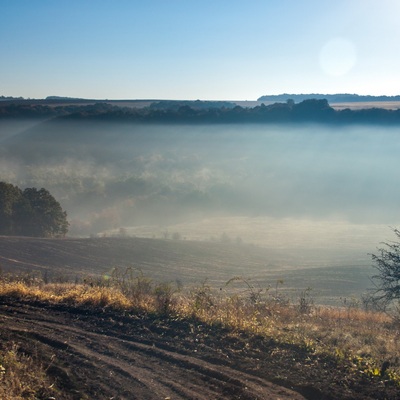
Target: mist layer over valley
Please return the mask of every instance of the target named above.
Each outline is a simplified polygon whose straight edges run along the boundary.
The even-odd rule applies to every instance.
[[[399,223],[398,211],[399,187],[396,180],[400,142],[398,128],[367,125],[333,126],[318,124],[277,125],[265,124],[201,124],[193,125],[171,124],[135,124],[124,122],[108,122],[57,119],[43,121],[21,120],[4,120],[0,121],[1,143],[0,179],[22,187],[45,187],[57,198],[68,213],[70,224],[70,236],[109,235],[133,235],[147,237],[201,240],[225,241],[237,245],[250,244],[283,251],[291,260],[285,268],[356,267],[365,272],[357,278],[365,282],[370,270],[370,254],[382,240],[390,240],[390,226],[395,227]]]

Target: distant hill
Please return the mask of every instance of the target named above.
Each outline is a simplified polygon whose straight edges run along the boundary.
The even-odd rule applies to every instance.
[[[47,100],[72,100],[76,101],[76,100],[80,101],[82,100],[89,101],[93,101],[89,99],[77,98],[61,96],[48,96],[44,99]]]
[[[312,99],[326,99],[330,103],[364,102],[389,101],[400,101],[400,95],[392,96],[388,96],[384,95],[380,96],[365,95],[351,94],[291,94],[283,93],[285,94],[273,95],[264,95],[257,99],[258,101],[279,102],[285,102],[290,99],[291,99],[297,103],[305,100]]]
[[[23,97],[19,97],[5,96],[1,95],[3,96],[0,96],[0,101],[18,100],[23,100]]]

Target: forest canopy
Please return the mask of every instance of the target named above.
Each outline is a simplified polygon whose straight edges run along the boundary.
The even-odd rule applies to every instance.
[[[6,182],[0,182],[0,235],[7,235],[43,237],[64,237],[68,231],[67,213],[63,211],[59,202],[45,189],[27,188],[23,191],[18,187]]]

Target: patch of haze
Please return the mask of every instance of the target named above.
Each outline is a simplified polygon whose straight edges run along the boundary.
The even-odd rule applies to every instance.
[[[2,181],[9,182],[15,184],[19,183],[24,180],[23,177],[25,174],[25,169],[23,165],[19,161],[15,161],[7,159],[3,156],[4,157],[0,157],[0,180]]]
[[[197,222],[200,226],[203,220],[224,217],[237,217],[250,218],[255,227],[264,218],[284,221],[324,221],[327,231],[333,222],[367,225],[394,226],[398,223],[397,204],[400,193],[396,175],[400,145],[397,128],[370,126],[278,125],[170,125],[166,126],[113,123],[49,121],[13,135],[11,139],[3,141],[0,178],[23,187],[46,187],[59,199],[72,221],[71,234],[87,235],[117,228],[151,225],[164,227]],[[272,223],[281,241],[286,237],[279,234],[282,225]],[[299,238],[308,236],[301,230],[295,230]],[[295,243],[291,237],[286,243]]]
[[[41,123],[43,120],[31,119],[24,119],[0,118],[0,144],[4,140],[8,139],[15,135],[17,135]]]

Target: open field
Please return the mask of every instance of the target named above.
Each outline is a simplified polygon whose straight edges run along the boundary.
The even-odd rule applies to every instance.
[[[339,110],[349,108],[347,109],[355,110],[373,108],[380,108],[390,110],[395,110],[400,109],[400,102],[396,101],[377,101],[375,102],[358,102],[338,103],[334,103],[330,104],[333,109]]]
[[[395,110],[400,108],[400,102],[396,101],[374,101],[370,102],[359,102],[337,103],[330,103],[330,106],[337,110],[347,109],[346,108],[354,110],[374,108],[379,108],[391,110]],[[253,107],[260,106],[263,102],[265,105],[269,105],[275,103],[271,101],[234,101],[234,103],[242,107]]]
[[[252,282],[255,287],[263,288],[279,286],[279,290],[290,298],[297,298],[300,292],[311,287],[316,302],[327,304],[341,304],[344,298],[360,299],[362,295],[371,285],[369,278],[373,273],[369,256],[365,253],[363,258],[357,259],[358,252],[354,253],[345,252],[339,256],[331,254],[333,258],[323,259],[321,254],[311,249],[296,249],[292,250],[265,248],[243,244],[231,243],[135,238],[48,239],[5,237],[0,237],[0,266],[4,272],[30,272],[35,271],[40,275],[69,281],[82,280],[91,276],[109,276],[114,267],[124,268],[130,267],[159,282],[175,282],[186,287],[206,281],[214,288],[221,288],[226,291],[239,290],[245,286],[238,284],[226,286],[226,282],[237,275]]]

